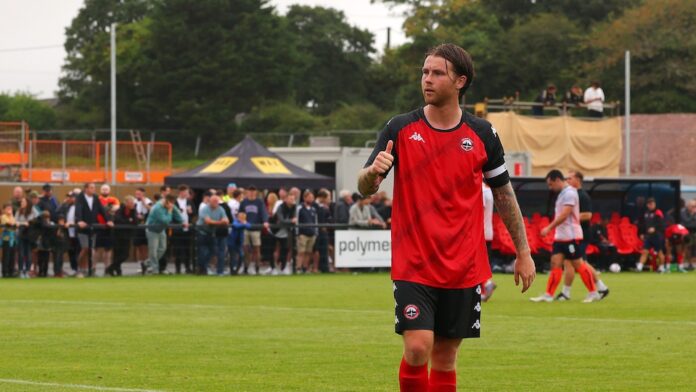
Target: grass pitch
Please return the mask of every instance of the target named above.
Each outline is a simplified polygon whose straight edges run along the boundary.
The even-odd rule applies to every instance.
[[[401,356],[401,338],[393,333],[393,291],[387,274],[336,275],[326,276],[258,277],[143,277],[88,279],[0,280],[0,391],[66,391],[89,390],[120,391],[397,391],[397,369]],[[519,295],[510,275],[496,276],[499,288],[483,309],[482,338],[463,342],[458,367],[459,388],[463,391],[663,391],[694,390],[696,377],[691,369],[696,361],[696,273],[664,275],[628,273],[603,277],[613,292],[603,303],[580,304],[586,292],[578,278],[574,286],[572,302],[532,304],[527,298],[543,291],[547,275],[539,275],[529,294]]]

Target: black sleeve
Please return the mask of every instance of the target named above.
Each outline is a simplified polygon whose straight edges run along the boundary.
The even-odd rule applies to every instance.
[[[397,164],[397,152],[398,148],[396,138],[398,130],[394,130],[393,124],[395,121],[394,117],[387,124],[380,134],[375,145],[374,149],[364,166],[364,168],[369,167],[373,163],[380,151],[384,151],[386,148],[389,140],[393,141],[393,146],[391,154],[394,156],[394,160],[392,168]],[[391,169],[382,175],[386,177]]]
[[[85,221],[83,215],[83,205],[81,197],[78,197],[75,202],[75,223],[83,221]]]
[[[509,174],[506,168],[504,156],[504,149],[495,129],[490,127],[481,133],[481,136],[484,143],[487,156],[487,162],[484,164],[482,169],[485,181],[492,188],[497,188],[505,185],[510,182]]]

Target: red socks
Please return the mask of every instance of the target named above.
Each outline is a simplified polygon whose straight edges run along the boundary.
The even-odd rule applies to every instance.
[[[583,261],[580,267],[577,271],[586,287],[589,292],[594,292],[597,290],[595,281],[591,271]]]
[[[428,365],[416,366],[411,366],[402,357],[399,373],[400,392],[456,392],[456,371],[439,371],[432,369],[430,372],[430,377],[428,377]]]
[[[677,258],[676,256],[677,262],[677,264],[681,266],[683,264],[684,254],[682,253],[677,253]]]
[[[456,392],[456,371],[438,371],[431,368],[429,383],[429,387],[428,392]]]
[[[552,268],[549,275],[546,292],[550,296],[554,296],[554,294],[563,277],[563,272],[562,268]]]
[[[428,392],[428,367],[427,363],[421,366],[411,366],[402,357],[402,359],[399,371],[399,376],[400,392]]]

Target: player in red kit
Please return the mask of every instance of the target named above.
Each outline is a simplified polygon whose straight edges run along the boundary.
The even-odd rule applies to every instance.
[[[422,69],[421,86],[426,106],[392,118],[381,133],[373,152],[359,175],[358,188],[363,195],[374,194],[385,176],[394,168],[394,192],[392,210],[392,274],[396,319],[395,331],[403,336],[404,348],[399,374],[400,391],[456,392],[456,356],[462,339],[480,337],[481,285],[491,277],[484,237],[482,191],[483,178],[491,186],[496,207],[516,246],[515,283],[522,283],[522,292],[526,291],[535,279],[535,268],[526,239],[524,223],[506,170],[502,145],[490,123],[463,111],[458,103],[474,78],[473,62],[465,50],[453,44],[443,44],[428,52]]]
[[[671,272],[671,265],[674,258],[676,258],[678,269],[678,271],[686,273],[687,272],[683,265],[685,248],[685,239],[689,233],[688,229],[680,224],[672,224],[665,231],[665,259],[666,265],[665,272]]]

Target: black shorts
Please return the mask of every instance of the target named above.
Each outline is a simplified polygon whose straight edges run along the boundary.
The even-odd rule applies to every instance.
[[[644,237],[643,250],[654,250],[655,252],[659,252],[664,251],[664,240],[663,236],[659,233],[652,233],[654,234],[649,234]]]
[[[402,335],[405,330],[432,330],[436,336],[448,338],[480,338],[481,294],[480,285],[465,289],[448,289],[436,288],[416,283],[403,281],[394,281],[393,287],[395,302],[395,332]]]
[[[557,242],[559,241],[553,243],[553,250],[552,254],[563,254],[566,260],[570,260],[585,259],[585,252],[586,244],[581,240],[574,240],[576,241],[562,242]]]

